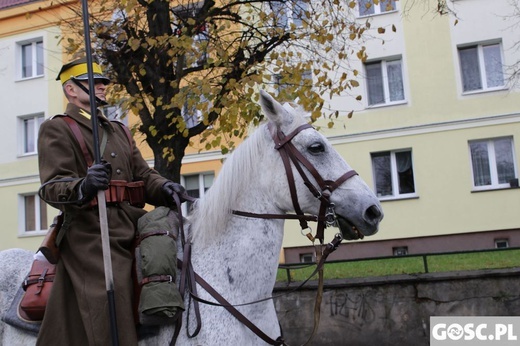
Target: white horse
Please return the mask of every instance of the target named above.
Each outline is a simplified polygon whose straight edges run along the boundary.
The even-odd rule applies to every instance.
[[[284,220],[271,216],[301,211],[307,215],[320,215],[324,194],[342,233],[347,238],[354,239],[376,233],[383,214],[378,199],[370,189],[333,148],[323,135],[306,124],[306,120],[300,112],[288,105],[281,105],[262,90],[260,97],[260,105],[270,124],[261,125],[228,158],[213,185],[197,203],[188,217],[192,234],[192,262],[194,270],[267,337],[276,340],[281,333],[273,301],[264,298],[271,297],[275,282],[284,229]],[[202,327],[197,336],[192,338],[187,335],[186,327],[192,334],[196,325],[193,311],[183,313],[183,325],[176,344],[183,345],[266,345],[266,341],[258,336],[223,307],[200,303]],[[18,249],[0,252],[0,307],[5,311],[31,263],[32,253]],[[32,345],[36,337],[2,323],[0,327],[0,339],[3,345]],[[286,145],[292,145],[308,163],[301,168],[304,178],[296,167],[297,163],[289,163],[292,179],[288,179],[279,150]],[[173,326],[163,326],[158,335],[140,341],[140,345],[168,345],[174,333]],[[198,284],[198,297],[215,303],[214,298]],[[290,186],[290,180],[294,181],[296,204]],[[241,304],[262,300],[254,304]]]

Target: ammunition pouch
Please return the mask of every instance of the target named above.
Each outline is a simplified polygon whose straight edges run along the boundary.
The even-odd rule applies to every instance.
[[[135,207],[142,208],[145,206],[144,183],[143,181],[129,182],[122,180],[111,180],[109,184],[109,188],[105,192],[105,197],[107,205],[120,203],[127,202],[131,205]],[[94,198],[90,203],[89,207],[93,207],[97,206],[97,198]]]

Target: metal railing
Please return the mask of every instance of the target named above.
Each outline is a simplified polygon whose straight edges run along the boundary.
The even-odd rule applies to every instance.
[[[505,251],[520,250],[520,247],[510,247],[506,248],[473,250],[465,251],[443,252],[412,254],[388,256],[373,257],[352,259],[329,261],[325,264],[340,263],[367,262],[379,260],[389,260],[393,261],[400,260],[407,258],[422,258],[423,269],[423,273],[430,273],[429,269],[428,258],[433,257],[456,255],[464,254],[481,253],[500,252]],[[285,270],[287,278],[287,283],[292,283],[291,275],[291,271],[303,269],[315,266],[315,263],[288,263],[288,264],[279,264],[279,270]],[[493,269],[498,267],[487,266],[480,269]],[[518,265],[520,268],[520,261]],[[457,270],[455,267],[453,270]],[[416,275],[418,272],[414,272]]]

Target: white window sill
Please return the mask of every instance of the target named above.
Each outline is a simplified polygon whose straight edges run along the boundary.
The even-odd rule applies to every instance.
[[[396,9],[391,11],[386,11],[372,14],[362,15],[358,15],[357,18],[360,19],[369,18],[384,15],[398,12],[398,10]],[[358,12],[359,14],[359,9]]]
[[[32,157],[37,155],[39,153],[35,152],[32,152],[28,153],[18,154],[17,157],[19,158]]]
[[[483,89],[468,91],[464,91],[462,92],[462,96],[469,96],[479,94],[494,92],[506,91],[510,89],[506,88],[508,87],[504,85],[504,86],[493,88]]]
[[[504,185],[487,186],[483,187],[473,187],[471,191],[473,193],[486,192],[491,191],[508,190],[513,189],[517,189],[520,187],[512,187],[508,184]]]
[[[15,82],[21,82],[35,79],[39,79],[44,77],[44,75],[38,75],[36,76],[35,76],[23,78],[20,77],[15,80]]]
[[[403,100],[401,101],[397,101],[385,103],[376,104],[372,105],[368,105],[365,109],[366,110],[375,109],[379,108],[395,106],[400,105],[404,105],[408,103],[407,100]]]
[[[20,238],[27,238],[39,236],[44,236],[47,234],[48,230],[42,230],[38,231],[30,231],[21,233],[17,236]]]
[[[394,196],[378,196],[379,201],[383,202],[386,201],[404,200],[411,199],[418,199],[419,197],[420,196],[416,193],[411,193],[413,194],[406,194]]]

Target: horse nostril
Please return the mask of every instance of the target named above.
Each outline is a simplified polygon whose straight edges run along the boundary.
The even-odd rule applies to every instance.
[[[365,219],[367,220],[374,221],[378,221],[380,220],[382,216],[382,212],[381,211],[377,206],[373,205],[372,204],[365,212]]]

